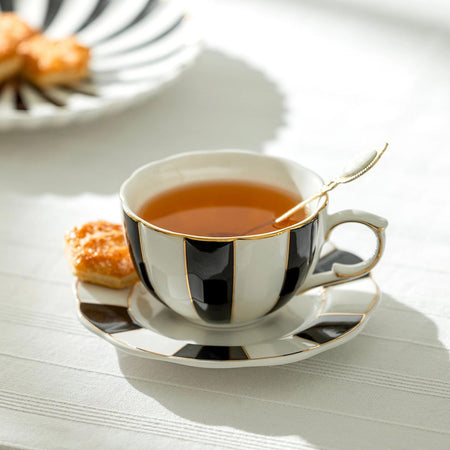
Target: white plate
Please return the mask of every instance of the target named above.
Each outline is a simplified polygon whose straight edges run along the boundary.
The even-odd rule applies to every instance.
[[[14,2],[1,0],[0,9],[4,11],[13,9],[31,25],[42,30],[49,36],[55,38],[76,34],[80,42],[92,48],[91,77],[72,89],[54,88],[40,91],[25,83],[16,86],[7,82],[0,91],[0,129],[23,128],[35,128],[50,125],[60,125],[72,122],[89,120],[107,113],[122,110],[131,105],[146,99],[178,76],[197,56],[201,47],[198,29],[177,0],[135,0],[131,2],[120,0],[23,0]]]
[[[379,290],[372,278],[367,276],[362,278],[325,289],[317,289],[294,298],[283,308],[255,324],[230,330],[219,330],[193,324],[168,309],[148,293],[141,283],[125,290],[114,290],[87,283],[77,282],[75,286],[80,320],[87,328],[122,350],[137,356],[205,368],[230,368],[286,364],[313,356],[321,352],[345,343],[359,333],[379,302]],[[329,265],[349,257],[348,253],[335,250],[326,257],[325,264]]]

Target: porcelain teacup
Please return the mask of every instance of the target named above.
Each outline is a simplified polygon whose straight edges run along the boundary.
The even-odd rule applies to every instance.
[[[168,189],[190,182],[223,179],[263,182],[295,192],[306,198],[318,192],[324,183],[319,175],[295,162],[280,158],[239,150],[224,150],[185,153],[147,164],[136,170],[121,186],[120,193],[128,242],[133,261],[140,279],[150,293],[166,306],[186,319],[201,325],[223,327],[233,327],[248,324],[274,313],[288,303],[293,296],[313,288],[350,280],[368,273],[380,260],[384,247],[386,219],[364,211],[346,210],[331,214],[327,213],[328,195],[309,204],[309,216],[304,220],[286,228],[267,233],[247,236],[214,237],[189,235],[160,228],[142,219],[138,212],[146,200]],[[356,264],[334,264],[329,272],[314,273],[321,249],[333,228],[347,222],[356,222],[367,226],[376,236],[376,244],[372,256]]]

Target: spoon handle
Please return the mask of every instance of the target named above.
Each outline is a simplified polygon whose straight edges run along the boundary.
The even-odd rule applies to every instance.
[[[379,151],[374,151],[360,155],[352,160],[346,167],[340,177],[339,177],[323,186],[321,190],[317,193],[298,204],[274,220],[274,223],[278,224],[286,219],[312,201],[321,197],[326,193],[330,191],[340,184],[352,181],[360,177],[374,166],[378,161],[389,145],[386,143],[384,148]]]
[[[321,197],[326,193],[330,191],[336,187],[339,183],[333,180],[327,184],[322,187],[321,191],[306,199],[299,203],[295,206],[277,218],[273,221],[277,224],[285,220],[295,213],[301,209],[306,205],[312,201],[317,199]]]

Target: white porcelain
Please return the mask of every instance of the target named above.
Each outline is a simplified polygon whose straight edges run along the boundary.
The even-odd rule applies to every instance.
[[[57,87],[45,89],[44,93],[37,91],[31,86],[23,82],[19,86],[8,82],[0,91],[0,130],[16,128],[37,128],[85,121],[123,110],[150,97],[179,76],[181,72],[195,60],[201,49],[199,29],[192,17],[185,12],[186,5],[176,0],[134,0],[130,2],[111,0],[104,2],[79,2],[68,0],[41,2],[33,0],[22,0],[18,2],[4,2],[0,4],[0,9],[11,7],[31,25],[43,30],[44,34],[56,39],[75,34],[81,43],[91,48],[90,78],[69,89]]]
[[[233,327],[258,320],[282,308],[296,294],[316,287],[344,281],[368,273],[379,260],[383,252],[385,219],[366,212],[349,210],[329,215],[327,211],[327,195],[310,204],[310,216],[304,221],[283,230],[253,236],[231,237],[205,237],[172,232],[152,225],[139,217],[139,209],[148,198],[165,190],[188,182],[225,179],[265,182],[300,194],[305,198],[318,191],[323,183],[318,175],[306,168],[291,161],[246,151],[224,150],[220,151],[185,153],[146,165],[138,169],[122,185],[120,193],[130,248],[138,274],[150,293],[161,300],[163,304],[190,321],[208,326]],[[372,257],[350,265],[336,262],[327,272],[314,273],[321,250],[331,229],[345,222],[355,222],[367,225],[376,237],[376,245]]]
[[[140,282],[131,288],[118,291],[86,283],[78,282],[75,287],[80,320],[87,328],[122,350],[135,356],[206,368],[228,368],[279,365],[301,360],[342,344],[353,338],[361,331],[380,300],[379,290],[372,278],[367,276],[336,286],[315,290],[295,297],[282,309],[256,323],[231,330],[197,325],[173,312],[151,296]]]

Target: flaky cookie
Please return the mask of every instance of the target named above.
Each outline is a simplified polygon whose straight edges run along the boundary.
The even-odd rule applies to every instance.
[[[65,234],[64,239],[66,256],[72,271],[80,280],[118,289],[130,286],[139,280],[134,268],[124,236],[123,226],[103,221],[88,222],[80,227],[74,227]]]
[[[88,65],[90,57],[90,49],[79,44],[75,37],[70,37],[58,40],[52,40],[43,35],[37,35],[21,43],[18,47],[17,52],[23,59],[22,76],[26,79],[35,84],[43,87],[47,87],[57,85],[71,85],[76,83],[88,75]]]
[[[24,40],[34,35],[36,31],[30,27],[21,19],[16,14],[9,12],[0,13],[0,83],[7,79],[14,77],[21,70],[23,58],[17,54],[18,45]]]

